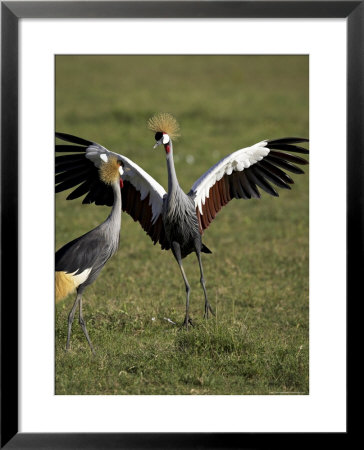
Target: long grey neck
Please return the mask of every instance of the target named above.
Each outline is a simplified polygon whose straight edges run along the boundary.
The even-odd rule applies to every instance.
[[[176,174],[174,163],[173,154],[173,148],[172,141],[170,141],[168,145],[169,147],[169,153],[166,153],[166,157],[168,174],[168,194],[170,195],[174,193],[180,188]]]
[[[113,182],[111,186],[112,186],[114,198],[112,209],[110,214],[106,220],[108,222],[109,222],[112,227],[115,231],[115,232],[119,233],[121,224],[121,212],[122,202],[120,184],[119,180],[118,180],[114,182]]]

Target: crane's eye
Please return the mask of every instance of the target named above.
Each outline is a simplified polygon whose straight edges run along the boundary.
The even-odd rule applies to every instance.
[[[155,140],[158,141],[162,138],[163,134],[162,132],[157,132],[155,135]]]
[[[118,160],[118,164],[122,167],[124,167],[124,162],[122,160]]]

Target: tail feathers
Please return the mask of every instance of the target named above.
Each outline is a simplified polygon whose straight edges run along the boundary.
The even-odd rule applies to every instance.
[[[56,271],[55,280],[55,286],[56,302],[61,300],[76,289],[87,280],[91,272],[92,268],[87,268],[80,273],[78,273],[77,269],[74,273],[69,273],[62,271]]]
[[[61,300],[74,291],[76,288],[73,275],[62,271],[56,271],[55,274],[55,292],[56,302],[60,301]]]
[[[207,248],[207,245],[206,247],[203,243],[202,246],[202,247],[201,251],[205,253],[211,254],[212,252],[211,250]]]

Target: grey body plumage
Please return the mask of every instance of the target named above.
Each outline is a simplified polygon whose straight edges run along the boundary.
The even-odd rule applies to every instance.
[[[166,197],[163,207],[163,221],[167,238],[170,243],[174,242],[178,242],[181,248],[182,259],[195,250],[196,246],[201,250],[202,244],[202,240],[200,232],[194,204],[193,200],[189,196],[185,194],[179,186],[171,194]]]
[[[189,316],[189,306],[190,288],[182,263],[182,259],[194,251],[197,256],[199,264],[201,277],[200,280],[204,293],[205,301],[205,312],[204,316],[208,318],[209,312],[213,313],[211,306],[208,302],[201,258],[201,251],[212,253],[202,243],[202,237],[200,231],[195,207],[194,200],[181,189],[176,175],[173,156],[173,144],[169,138],[168,145],[168,150],[166,154],[168,177],[168,192],[164,200],[162,214],[166,237],[172,250],[172,252],[180,268],[185,285],[186,293],[186,313],[184,323],[187,329],[192,322]],[[156,145],[163,144],[163,137]]]
[[[99,273],[106,263],[114,254],[118,250],[121,221],[121,203],[120,188],[116,189],[116,202],[113,206],[111,213],[105,221],[94,229],[75,239],[58,250],[55,257],[55,270],[78,274],[91,267],[91,271],[85,282],[78,286],[77,290],[82,291],[96,279]]]

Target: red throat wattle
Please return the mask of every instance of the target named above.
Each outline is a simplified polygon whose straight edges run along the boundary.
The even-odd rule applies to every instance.
[[[122,189],[124,185],[123,182],[122,178],[120,178],[120,188]]]
[[[165,150],[168,155],[170,152],[170,146],[169,142],[166,144],[164,144]],[[163,135],[165,135],[168,133],[163,132]]]

